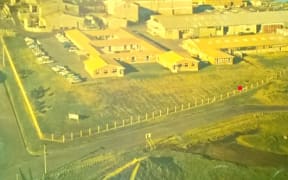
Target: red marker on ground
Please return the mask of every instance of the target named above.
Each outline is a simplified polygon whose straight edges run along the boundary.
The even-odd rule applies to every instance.
[[[243,86],[241,85],[239,85],[237,89],[239,90],[237,91],[242,91],[243,90]]]

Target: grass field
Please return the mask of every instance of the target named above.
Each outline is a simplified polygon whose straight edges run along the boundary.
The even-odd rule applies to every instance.
[[[144,153],[138,150],[139,151],[133,150],[128,153],[123,153],[115,154],[112,156],[108,154],[101,155],[97,157],[93,157],[100,159],[94,165],[85,167],[87,168],[77,168],[78,162],[74,163],[74,170],[71,165],[70,167],[72,171],[65,173],[58,173],[58,176],[49,176],[45,179],[55,179],[55,177],[60,180],[64,180],[85,179],[89,180],[96,179],[101,179],[108,174],[123,166],[126,163],[141,155],[145,154],[148,158],[140,162],[140,166],[135,179],[140,180],[158,180],[162,179],[169,180],[184,180],[188,179],[205,180],[243,180],[241,179],[250,180],[266,180],[270,179],[279,180],[285,180],[288,176],[288,170],[284,168],[239,165],[226,161],[210,159],[200,155],[169,150],[156,150],[156,151]],[[126,180],[130,178],[135,165],[131,166],[131,167],[124,169],[110,179],[113,180]],[[69,170],[68,165],[65,169]],[[56,175],[57,171],[53,174]]]
[[[245,146],[249,146],[253,148],[259,149],[259,150],[271,152],[279,154],[288,154],[288,123],[287,125],[288,114],[286,113],[274,113],[269,115],[266,115],[262,118],[268,119],[272,119],[269,121],[264,121],[260,124],[259,129],[260,130],[255,133],[246,135],[239,136],[237,139],[239,143],[244,145]]]
[[[278,62],[273,67],[265,66],[267,60],[262,58],[255,61],[262,66],[255,66],[254,64],[242,62],[232,66],[210,66],[203,69],[199,72],[173,74],[168,71],[157,64],[140,64],[133,66],[134,70],[129,73],[123,78],[99,79],[94,82],[89,84],[72,86],[61,77],[58,76],[46,66],[36,64],[33,55],[24,43],[23,37],[7,38],[7,45],[12,53],[13,58],[18,69],[22,74],[25,87],[32,102],[34,102],[34,107],[37,111],[38,119],[42,130],[47,133],[60,133],[73,131],[85,128],[94,127],[115,121],[125,119],[131,116],[143,115],[147,112],[150,113],[155,110],[164,109],[189,102],[193,103],[195,99],[200,99],[206,97],[220,94],[237,88],[238,85],[244,85],[257,80],[266,79],[270,72],[281,67],[288,62],[285,59],[285,54],[275,57],[274,61]],[[68,121],[66,116],[70,112],[77,113],[83,116],[79,123]],[[33,99],[31,93],[39,88],[45,89],[44,95],[40,98]]]
[[[279,80],[272,83],[267,86],[267,88],[260,89],[254,94],[253,98],[264,104],[271,105],[287,105],[288,103],[288,78],[286,77],[285,79]]]

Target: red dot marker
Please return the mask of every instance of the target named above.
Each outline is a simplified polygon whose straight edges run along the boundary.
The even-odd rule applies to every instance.
[[[239,85],[237,89],[239,90],[237,91],[242,91],[243,90],[243,86],[241,85]]]

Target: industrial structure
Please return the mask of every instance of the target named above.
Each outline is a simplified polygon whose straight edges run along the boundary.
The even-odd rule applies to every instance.
[[[194,57],[196,57],[204,61],[208,61],[212,64],[220,65],[227,64],[234,64],[234,59],[237,55],[240,59],[244,54],[251,53],[276,52],[284,51],[288,51],[288,38],[282,35],[276,34],[257,34],[255,35],[231,36],[221,37],[205,38],[184,40],[182,45],[184,49],[185,49]]]
[[[164,15],[174,15],[189,14],[193,14],[193,9],[198,6],[203,5],[207,5],[211,6],[224,8],[224,7],[228,8],[229,7],[239,7],[243,5],[244,4],[243,0],[149,0],[151,1],[136,0],[135,2],[141,6],[142,7],[150,10],[156,13]]]
[[[239,35],[248,34],[265,33],[269,33],[276,32],[276,29],[285,27],[288,23],[288,11],[273,11],[269,12],[246,12],[240,13],[218,14],[203,14],[181,15],[176,16],[160,15],[153,15],[147,22],[147,31],[153,35],[159,36],[163,38],[174,39],[196,38],[203,37],[223,36],[228,35]]]

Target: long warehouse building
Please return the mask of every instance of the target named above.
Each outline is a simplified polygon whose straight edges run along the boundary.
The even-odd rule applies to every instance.
[[[252,34],[261,33],[271,33],[276,32],[276,30],[288,26],[288,11],[273,11],[269,12],[246,12],[240,13],[218,14],[202,14],[180,15],[176,16],[160,15],[154,15],[149,18],[151,19],[147,21],[147,30],[150,34],[158,36],[169,39],[184,39],[188,38],[211,37],[215,36],[236,35]]]

